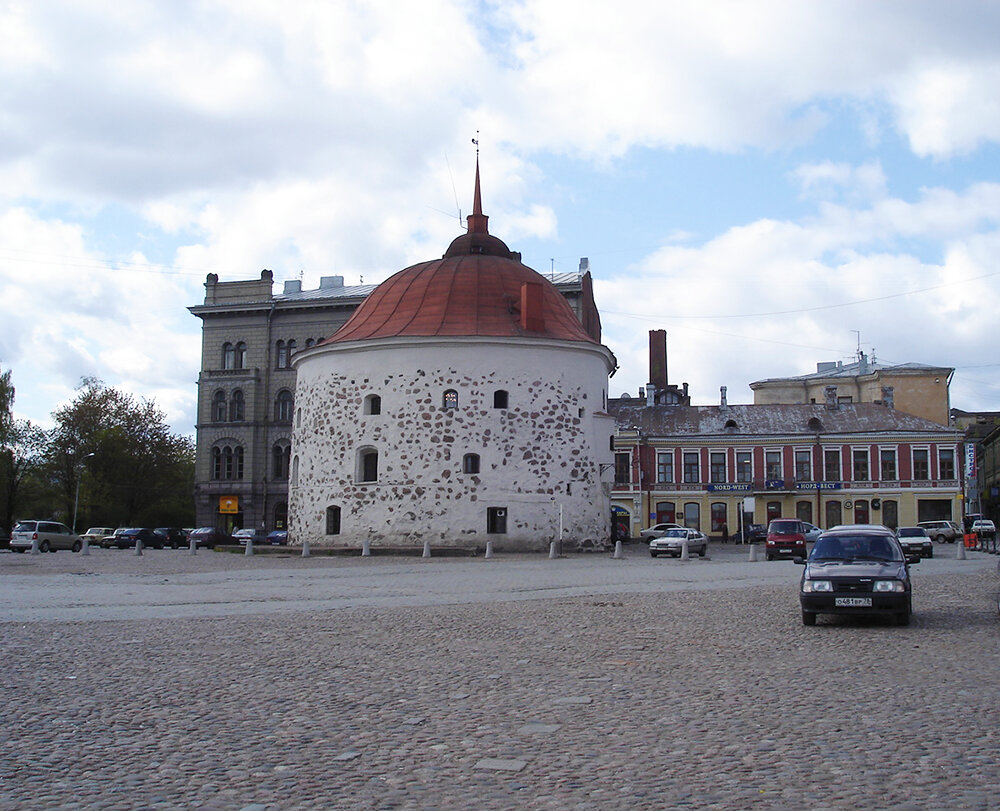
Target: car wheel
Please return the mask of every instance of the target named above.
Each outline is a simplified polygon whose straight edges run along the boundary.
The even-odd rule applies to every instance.
[[[75,541],[72,546],[72,552],[77,553],[81,551],[82,547],[82,541]]]
[[[909,610],[905,610],[896,614],[896,626],[909,626],[911,618],[911,613]]]
[[[816,622],[817,616],[815,612],[810,612],[803,610],[802,613],[802,621],[803,625],[808,626],[815,626]]]
[[[654,552],[651,551],[650,554],[652,558],[654,558],[658,557],[658,554]]]
[[[766,561],[770,562],[774,560],[774,556],[773,555],[768,553],[767,555],[766,553]]]
[[[932,558],[934,557],[934,553],[932,549],[927,555],[928,558]]]
[[[707,551],[707,547],[703,546],[699,552],[699,557],[705,558]]]
[[[945,542],[945,536],[941,535],[940,535],[935,538],[936,542],[940,544]]]
[[[39,551],[45,553],[49,552],[51,549],[49,542],[47,540],[43,540],[39,545]]]

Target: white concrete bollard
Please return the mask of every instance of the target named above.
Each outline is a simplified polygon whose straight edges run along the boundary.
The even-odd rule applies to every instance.
[[[361,555],[365,557],[371,556],[371,551],[370,542],[368,539],[364,539],[362,544],[362,548]]]
[[[493,556],[493,541],[487,541],[486,546],[485,555],[485,559],[491,559]]]
[[[956,553],[956,560],[967,560],[965,547],[964,540],[960,540],[958,543]]]
[[[622,541],[617,540],[615,544],[615,548],[613,556],[613,559],[619,560],[624,558]]]
[[[681,551],[680,560],[690,560],[689,547],[688,542],[684,541],[681,545]]]
[[[749,562],[758,562],[757,551],[757,544],[750,544],[749,558]]]
[[[37,537],[32,539],[30,554],[35,555],[40,554]]]
[[[309,543],[308,540],[303,540],[301,557],[309,557],[310,555]]]
[[[431,551],[430,544],[429,540],[425,540],[423,546],[422,558],[431,558]]]
[[[549,559],[557,559],[558,556],[557,551],[557,542],[555,541],[550,542]]]
[[[189,555],[196,555],[197,551],[197,543],[195,538],[189,538]]]
[[[254,553],[253,548],[253,538],[248,537],[245,549],[245,556],[253,556]]]
[[[82,541],[81,555],[86,556],[90,556],[89,542],[88,538],[84,537]]]
[[[136,539],[135,552],[135,556],[143,556],[143,547],[142,540],[139,538]]]

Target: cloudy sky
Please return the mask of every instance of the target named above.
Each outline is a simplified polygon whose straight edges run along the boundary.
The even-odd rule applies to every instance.
[[[323,275],[342,274],[349,284],[378,282],[406,265],[440,256],[471,209],[476,132],[480,139],[484,205],[492,230],[539,272],[574,270],[588,256],[607,343],[620,360],[610,393],[635,392],[646,381],[648,329],[668,331],[670,383],[689,382],[696,403],[715,403],[724,384],[731,402],[752,402],[751,380],[813,372],[817,361],[854,360],[858,347],[883,363],[916,362],[956,367],[951,403],[959,408],[1000,410],[996,325],[1000,310],[1000,4],[954,0],[670,1],[582,4],[565,0],[406,0],[287,2],[268,0],[0,0],[0,367],[13,369],[17,415],[44,423],[89,375],[158,403],[178,432],[193,432],[201,324],[185,308],[203,301],[206,273],[228,280],[256,278],[262,268],[312,289]]]

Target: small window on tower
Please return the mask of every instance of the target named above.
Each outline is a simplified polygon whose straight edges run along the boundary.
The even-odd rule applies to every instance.
[[[448,390],[444,392],[443,399],[443,409],[458,409],[458,393],[454,390]]]
[[[493,399],[494,403],[493,407],[496,409],[508,409],[508,392],[504,390],[498,390],[494,392],[494,397]]]

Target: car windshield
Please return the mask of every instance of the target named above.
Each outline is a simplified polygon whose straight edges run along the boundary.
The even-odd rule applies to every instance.
[[[894,546],[887,537],[874,535],[861,534],[821,537],[817,542],[810,557],[811,560],[877,560],[887,561],[900,559]]]
[[[780,522],[774,521],[770,527],[770,532],[780,534],[789,534],[798,532],[799,528],[797,523],[792,521]]]
[[[898,532],[898,537],[926,537],[926,533],[924,529],[920,528],[901,528]]]
[[[687,530],[674,528],[666,531],[663,537],[672,538],[683,538],[687,537]]]

